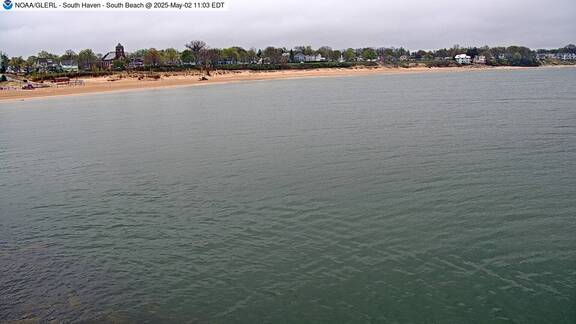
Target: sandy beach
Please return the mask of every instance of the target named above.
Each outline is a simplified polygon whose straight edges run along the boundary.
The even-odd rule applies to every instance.
[[[173,87],[193,86],[210,84],[251,81],[321,77],[340,77],[379,74],[424,73],[451,72],[481,71],[501,69],[527,69],[519,67],[501,67],[472,66],[466,67],[429,68],[425,67],[398,68],[386,67],[342,68],[303,70],[257,71],[213,71],[207,80],[199,80],[203,76],[199,71],[155,73],[161,77],[157,79],[142,77],[143,75],[122,73],[110,76],[91,78],[81,78],[83,85],[62,85],[30,90],[0,90],[0,102],[19,101],[57,96],[64,96],[122,91],[129,91]]]

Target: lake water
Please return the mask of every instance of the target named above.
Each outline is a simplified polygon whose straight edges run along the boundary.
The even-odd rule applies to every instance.
[[[17,320],[90,322],[293,323],[576,323],[576,69],[545,69],[392,75],[255,82],[44,99],[0,104],[0,322]]]

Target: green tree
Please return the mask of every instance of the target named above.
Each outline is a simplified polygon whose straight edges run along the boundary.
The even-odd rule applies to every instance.
[[[567,45],[563,48],[567,53],[572,53],[576,54],[576,45],[572,44],[569,44]]]
[[[13,71],[18,72],[19,72],[24,69],[24,68],[26,61],[20,56],[18,57],[12,57],[9,62],[9,66]]]
[[[238,58],[237,61],[241,63],[245,63],[249,62],[248,57],[248,51],[243,48],[239,46],[236,46],[232,48],[234,48],[238,54]]]
[[[315,52],[311,46],[307,45],[308,46],[298,46],[293,49],[298,53],[301,53],[305,55],[314,55],[315,53]]]
[[[474,57],[479,55],[479,49],[476,47],[471,47],[466,50],[466,54],[471,57],[474,58]]]
[[[246,52],[246,61],[247,63],[251,63],[256,62],[259,56],[258,55],[256,49],[252,48]]]
[[[122,60],[114,60],[112,67],[114,70],[121,71],[125,70],[125,62]]]
[[[513,65],[517,66],[521,65],[522,61],[522,54],[518,52],[515,52],[512,56],[510,63]]]
[[[132,53],[130,53],[128,54],[128,58],[133,59],[137,58],[141,58],[143,59],[148,50],[146,49],[139,49]]]
[[[345,50],[343,54],[344,60],[347,62],[351,62],[356,61],[356,53],[354,49],[350,48],[349,48]]]
[[[172,48],[168,48],[163,51],[163,57],[166,64],[171,65],[175,65],[179,64],[180,54],[176,49]]]
[[[196,59],[194,55],[191,50],[187,49],[183,51],[180,56],[181,61],[185,63],[189,63],[196,62]]]
[[[223,59],[235,63],[240,59],[240,55],[237,49],[233,47],[229,48],[226,48],[222,50],[221,54]]]
[[[281,63],[282,59],[283,50],[281,48],[268,47],[264,50],[263,54],[263,57],[267,58],[272,64],[277,64]]]
[[[151,48],[145,53],[144,58],[144,64],[150,66],[157,66],[161,64],[161,57],[160,52],[154,48]]]
[[[332,52],[332,56],[330,58],[331,61],[339,61],[342,56],[342,52],[339,50],[335,50]]]
[[[364,48],[362,52],[362,57],[364,60],[371,61],[376,60],[377,56],[377,55],[376,51],[372,48]]]
[[[328,46],[325,46],[321,47],[317,50],[318,54],[319,54],[328,61],[332,61],[333,59],[333,52],[334,52],[332,48]]]
[[[91,49],[84,49],[79,52],[77,58],[79,67],[82,69],[91,69],[96,63],[98,59],[97,57]]]
[[[50,59],[57,63],[59,62],[59,56],[48,52],[44,50],[43,50],[39,52],[37,56],[42,59]]]
[[[0,73],[5,73],[8,66],[8,64],[9,60],[7,56],[4,52],[0,51]]]
[[[39,59],[35,56],[29,56],[26,60],[25,66],[26,72],[27,73],[29,73],[33,71],[35,67],[38,60]]]
[[[76,61],[78,58],[78,56],[73,50],[69,49],[64,52],[66,53],[59,58],[63,61],[66,60],[72,60]]]

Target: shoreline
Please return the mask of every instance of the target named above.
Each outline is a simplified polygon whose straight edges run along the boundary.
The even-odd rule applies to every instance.
[[[118,73],[124,77],[118,78],[106,77],[84,78],[84,86],[72,86],[41,88],[33,90],[0,90],[0,103],[34,100],[57,97],[109,93],[127,92],[196,86],[224,84],[252,81],[281,80],[332,77],[347,77],[388,74],[409,74],[451,72],[489,71],[502,70],[517,70],[551,68],[572,68],[576,67],[571,65],[563,66],[517,67],[508,66],[496,67],[481,66],[454,67],[436,68],[419,67],[403,68],[381,67],[347,68],[331,68],[307,70],[291,70],[249,71],[245,70],[235,71],[214,71],[209,80],[200,81],[201,74],[197,72],[157,73],[163,76],[158,80],[140,80],[123,73]]]

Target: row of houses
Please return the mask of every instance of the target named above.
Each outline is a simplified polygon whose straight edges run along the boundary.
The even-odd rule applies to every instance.
[[[572,61],[576,60],[576,54],[574,53],[538,53],[536,57],[540,60],[544,60],[551,59],[555,60]]]
[[[73,60],[65,60],[58,62],[56,60],[45,58],[39,58],[34,65],[34,66],[21,69],[17,69],[11,66],[7,66],[7,72],[10,73],[17,74],[23,72],[39,72],[43,73],[50,72],[75,72],[79,71],[78,63]]]
[[[84,66],[80,67],[76,61],[71,60],[67,60],[57,63],[53,60],[49,59],[38,59],[36,66],[37,72],[76,72],[80,69],[88,69],[95,67],[102,69],[111,69],[115,61],[123,61],[126,68],[133,69],[141,68],[145,66],[144,59],[138,57],[130,59],[125,56],[123,45],[117,44],[115,51],[107,53],[99,60],[90,66]],[[486,64],[486,57],[482,55],[478,55],[473,58],[465,54],[460,54],[453,57],[438,57],[433,59],[437,61],[455,61],[460,64]],[[328,61],[321,54],[309,55],[299,53],[295,53],[291,61],[288,53],[283,53],[284,62],[301,63],[324,62]],[[378,61],[384,62],[389,61],[415,61],[415,59],[407,55],[401,55],[398,59],[379,57]],[[266,64],[270,62],[265,58],[261,58],[253,63],[256,64]],[[236,62],[224,61],[217,62],[221,65],[229,64],[233,64]],[[342,56],[336,62],[346,62]],[[177,62],[173,65],[181,65],[181,62]],[[194,65],[194,63],[187,63],[190,65]],[[363,61],[361,58],[357,61]]]
[[[459,54],[454,57],[454,60],[458,63],[463,65],[475,63],[473,64],[486,64],[486,56],[482,55],[478,55],[473,58],[470,56],[466,54]]]
[[[108,69],[112,68],[114,62],[118,60],[127,61],[127,66],[134,68],[144,66],[144,61],[140,58],[136,58],[128,61],[124,52],[124,48],[121,44],[117,44],[115,51],[107,53],[95,62],[84,66],[80,66],[77,60],[63,60],[59,62],[53,59],[47,58],[39,58],[36,62],[32,69],[37,72],[43,73],[50,72],[77,72],[81,69],[86,70],[90,69],[94,67],[102,69]],[[8,71],[16,73],[21,71]]]
[[[60,62],[46,58],[39,58],[33,69],[39,72],[74,72],[96,68],[105,70],[114,68],[115,62],[121,61],[123,66],[129,69],[137,69],[145,66],[144,57],[128,58],[125,53],[124,48],[119,42],[113,51],[108,52],[96,61],[85,66],[79,66],[78,62],[73,60],[64,60]],[[487,57],[483,55],[477,55],[472,57],[464,53],[451,57],[446,57],[422,58],[411,55],[402,55],[399,57],[389,56],[380,56],[376,59],[367,61],[379,61],[383,63],[398,62],[407,62],[427,60],[442,61],[454,61],[462,65],[473,64],[487,64]],[[329,60],[320,54],[307,55],[301,52],[295,53],[282,53],[282,62],[302,63],[315,62],[325,62]],[[576,60],[576,54],[570,53],[538,53],[537,58],[541,60],[547,59],[570,60]],[[271,62],[269,58],[263,57],[249,63],[256,64],[267,64]],[[235,62],[223,60],[215,63],[219,65],[232,64],[239,64]],[[184,63],[179,60],[170,65],[194,65],[194,63]],[[499,59],[507,59],[506,54],[501,54],[496,57]],[[335,61],[340,62],[345,62],[344,56],[341,56]],[[355,61],[366,61],[359,56]]]

